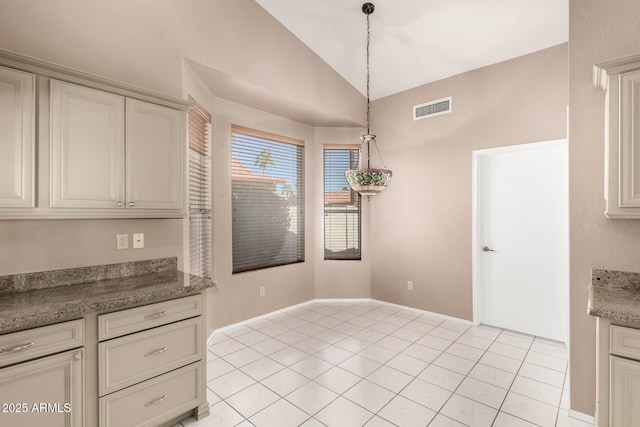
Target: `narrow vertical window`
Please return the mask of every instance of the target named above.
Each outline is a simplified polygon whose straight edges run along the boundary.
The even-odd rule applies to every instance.
[[[212,257],[212,241],[210,183],[210,168],[211,162],[210,151],[211,115],[190,96],[189,100],[197,105],[189,112],[189,232],[190,266],[191,274],[203,277],[212,277],[211,261]]]
[[[232,210],[232,239],[233,273],[237,273],[304,261],[304,141],[233,125],[231,146]]]
[[[351,189],[344,176],[345,171],[351,169],[357,169],[359,146],[343,145],[326,145],[324,151],[324,260],[361,260],[361,196]]]

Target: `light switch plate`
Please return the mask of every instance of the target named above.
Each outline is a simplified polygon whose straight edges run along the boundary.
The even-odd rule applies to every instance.
[[[133,236],[133,248],[144,248],[144,233],[134,233]]]

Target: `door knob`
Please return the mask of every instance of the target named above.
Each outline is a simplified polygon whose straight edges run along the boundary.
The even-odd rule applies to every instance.
[[[485,246],[482,247],[482,251],[487,252],[494,252],[494,250],[485,245]]]

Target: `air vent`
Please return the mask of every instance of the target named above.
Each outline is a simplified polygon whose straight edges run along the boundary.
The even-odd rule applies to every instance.
[[[443,114],[450,113],[452,110],[452,97],[448,97],[418,105],[413,107],[413,119],[416,120]]]

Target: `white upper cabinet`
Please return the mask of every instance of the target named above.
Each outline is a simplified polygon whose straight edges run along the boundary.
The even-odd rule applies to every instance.
[[[85,209],[89,208],[126,210],[127,212],[147,210],[181,210],[183,206],[184,183],[183,172],[183,112],[175,109],[57,80],[51,80],[51,207]]]
[[[594,66],[594,83],[606,92],[605,115],[605,190],[606,208],[605,215],[610,218],[635,218],[640,219],[640,55],[612,61]]]
[[[182,113],[177,110],[154,104],[133,99],[126,99],[126,134],[127,182],[127,207],[141,209],[182,209],[183,188],[183,147],[181,143],[182,121]]]
[[[35,132],[35,75],[28,73],[0,66],[0,208],[27,208],[35,206],[34,196]]]
[[[188,101],[59,65],[0,49],[0,219],[71,218],[180,218],[186,215],[186,194],[187,112],[194,104]]]
[[[124,118],[125,98],[114,94],[55,80],[51,80],[51,198],[50,203],[51,207],[86,208],[116,208],[124,206],[125,199],[124,190]]]

